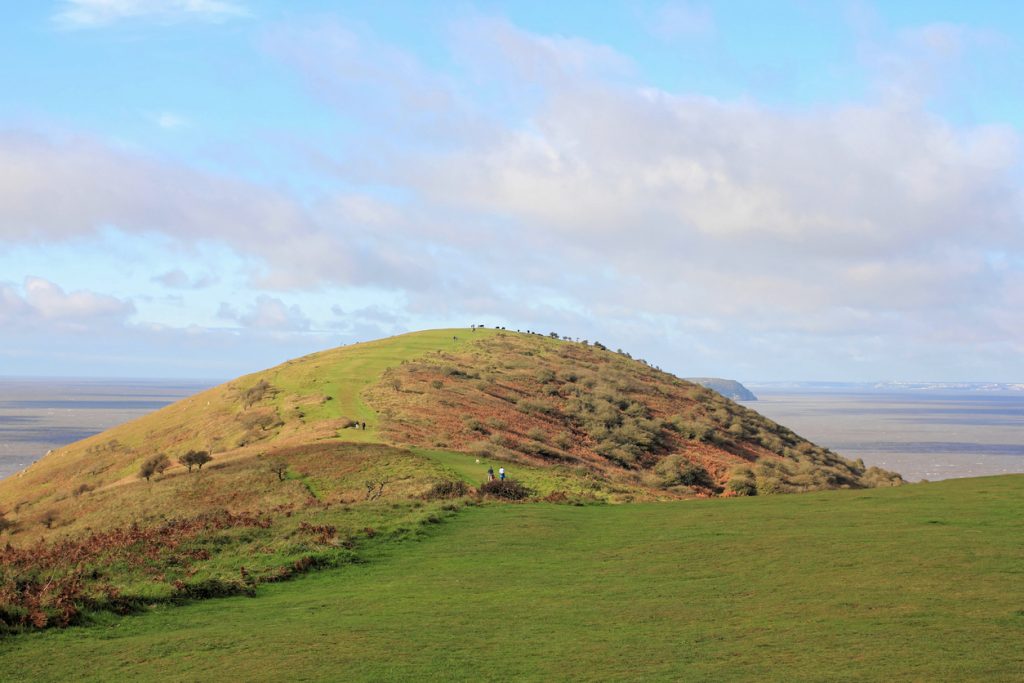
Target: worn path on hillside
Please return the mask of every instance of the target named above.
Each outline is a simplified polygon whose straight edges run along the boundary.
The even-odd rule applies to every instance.
[[[345,432],[344,440],[359,442],[380,442],[376,414],[360,396],[365,388],[377,382],[388,368],[430,352],[459,350],[475,339],[483,339],[496,334],[494,330],[445,329],[395,337],[347,346],[320,353],[315,364],[305,363],[303,359],[297,359],[277,368],[270,377],[270,383],[282,391],[281,397],[310,392],[312,388],[333,398],[317,410],[311,410],[306,417],[311,421],[341,417],[346,417],[366,423],[367,430],[350,430]]]

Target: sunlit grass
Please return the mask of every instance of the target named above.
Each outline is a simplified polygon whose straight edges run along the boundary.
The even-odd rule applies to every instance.
[[[842,680],[1020,680],[1024,670],[1024,522],[1019,513],[1024,477],[1007,476],[881,490],[828,492],[783,497],[584,507],[535,504],[470,508],[435,526],[423,542],[380,542],[367,557],[369,563],[311,574],[293,582],[262,587],[257,598],[213,600],[89,628],[18,636],[0,648],[0,667],[8,680],[108,680],[122,678],[157,680]]]

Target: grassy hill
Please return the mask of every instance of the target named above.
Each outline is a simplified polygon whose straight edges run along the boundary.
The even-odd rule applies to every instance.
[[[882,486],[902,483],[897,475],[844,459],[720,395],[600,346],[501,330],[461,329],[420,332],[316,353],[221,385],[137,420],[58,450],[0,484],[0,533],[7,546],[0,554],[0,625],[22,627],[72,623],[95,610],[132,611],[143,605],[221,594],[248,593],[259,583],[285,578],[310,567],[344,564],[371,539],[407,537],[459,505],[446,500],[481,484],[488,466],[504,466],[534,499],[583,502],[619,502]],[[208,452],[213,459],[200,469],[179,463],[188,451]],[[144,478],[139,475],[145,463],[164,456],[167,466]]]
[[[141,616],[105,621],[98,627],[34,633],[1,643],[0,670],[8,681],[91,680],[521,680],[1018,681],[1024,678],[1024,521],[1020,514],[1024,476],[1005,476],[870,490],[831,491],[801,495],[580,507],[543,504],[469,507],[432,525],[413,543],[374,539],[360,551],[367,562],[310,574],[292,582],[261,586],[256,600],[243,597],[199,602],[171,610],[156,606]]]

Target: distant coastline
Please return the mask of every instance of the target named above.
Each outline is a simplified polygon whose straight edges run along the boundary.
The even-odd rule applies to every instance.
[[[851,458],[861,458],[867,463],[900,472],[908,481],[930,480],[999,474],[1024,473],[1024,392],[1013,388],[1019,385],[986,383],[920,383],[898,382],[870,383],[809,382],[779,382],[775,383],[748,383],[757,390],[759,400],[756,409],[764,415],[789,427],[802,436]]]
[[[49,450],[80,440],[194,394],[218,383],[212,380],[191,380],[71,378],[0,377],[0,478],[10,476],[46,454]]]

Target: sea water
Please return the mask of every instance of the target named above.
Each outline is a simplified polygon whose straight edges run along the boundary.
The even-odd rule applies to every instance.
[[[871,389],[857,386],[789,387],[750,385],[759,400],[745,404],[808,439],[850,458],[862,458],[865,463],[901,473],[909,481],[930,480],[1024,472],[1024,392],[1017,390],[988,391],[971,388],[958,390],[927,387],[911,391],[898,388]]]
[[[55,448],[77,441],[153,411],[179,399],[192,395],[215,383],[200,381],[117,380],[20,379],[0,379],[0,479],[22,469]]]

